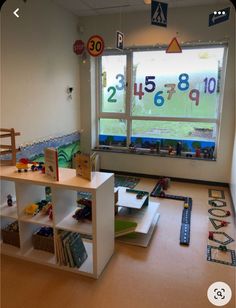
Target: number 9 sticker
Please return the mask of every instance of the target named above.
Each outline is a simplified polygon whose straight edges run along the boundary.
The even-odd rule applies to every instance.
[[[104,49],[104,41],[102,37],[98,35],[94,35],[90,37],[87,43],[87,49],[90,55],[94,57],[101,55]]]

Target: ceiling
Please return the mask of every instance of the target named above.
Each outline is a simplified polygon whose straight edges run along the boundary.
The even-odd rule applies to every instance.
[[[78,16],[87,16],[107,14],[115,13],[128,12],[140,11],[145,10],[150,10],[150,5],[144,4],[144,0],[65,0],[52,0],[57,4],[69,10]],[[229,5],[231,0],[165,0],[164,2],[168,3],[169,7],[184,7],[215,4]]]

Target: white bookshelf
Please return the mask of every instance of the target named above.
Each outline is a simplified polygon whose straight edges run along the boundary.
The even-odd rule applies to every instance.
[[[1,230],[8,224],[16,220],[18,220],[20,240],[20,248],[1,242],[1,253],[8,255],[13,256],[27,260],[95,278],[98,278],[109,261],[114,251],[114,177],[112,173],[93,172],[92,181],[77,177],[74,169],[59,168],[59,181],[54,181],[46,175],[39,172],[35,172],[29,171],[25,173],[18,173],[14,166],[0,166],[1,192],[1,201],[0,206]],[[89,258],[78,268],[72,268],[57,264],[56,254],[34,249],[32,241],[32,234],[42,226],[48,226],[53,228],[54,232],[54,247],[56,250],[55,240],[55,236],[58,230],[62,230],[80,233]],[[79,222],[71,216],[76,212],[77,204],[77,196],[78,192],[89,192],[92,196],[92,221],[87,221]],[[29,205],[45,199],[45,187],[50,187],[52,192],[53,219],[51,220],[40,212],[34,216],[25,214],[25,208]],[[11,208],[7,204],[7,194],[11,194],[16,201]],[[87,236],[92,239],[83,238]]]

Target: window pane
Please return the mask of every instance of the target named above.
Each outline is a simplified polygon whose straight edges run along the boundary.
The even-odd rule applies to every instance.
[[[158,138],[169,139],[194,140],[215,141],[216,135],[216,127],[215,123],[186,122],[162,121],[150,121],[132,120],[132,137],[142,137],[158,139]]]
[[[126,55],[116,55],[114,56],[102,56],[102,78],[101,82],[102,88],[102,98],[101,111],[106,112],[125,113],[126,86]]]
[[[101,145],[111,145],[122,146],[126,146],[126,142],[127,138],[126,139],[127,129],[127,121],[122,119],[100,119],[99,143]]]
[[[220,82],[224,49],[223,47],[212,48],[185,49],[182,53],[172,54],[167,54],[164,50],[156,51],[133,52],[133,75],[132,98],[132,115],[172,117],[217,118],[219,102]]]

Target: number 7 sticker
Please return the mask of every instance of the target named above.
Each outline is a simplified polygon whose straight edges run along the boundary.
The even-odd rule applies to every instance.
[[[170,100],[173,94],[173,93],[177,92],[175,90],[176,84],[166,84],[163,86],[168,87],[171,89],[167,90],[168,95],[167,99]]]

